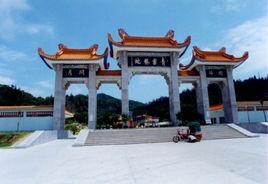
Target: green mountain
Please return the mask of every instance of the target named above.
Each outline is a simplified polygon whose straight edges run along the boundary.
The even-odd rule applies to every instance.
[[[121,113],[121,100],[118,99],[108,95],[101,93],[102,94],[97,94],[97,116],[98,122],[107,122],[112,120],[110,119],[116,118],[113,116],[120,115]],[[80,95],[67,95],[66,98],[66,109],[70,110],[70,111],[75,113],[75,120],[86,123],[87,122],[87,118],[88,100],[87,96],[79,94]],[[131,100],[129,101],[130,111],[133,111],[134,109],[144,107],[145,104],[135,101]]]
[[[53,105],[53,98],[52,96],[44,98],[40,97],[36,97],[14,86],[0,85],[0,106],[9,105]],[[264,78],[259,78],[253,77],[242,81],[235,81],[236,96],[238,101],[261,100],[268,100],[268,77]],[[137,101],[130,100],[130,110],[134,119],[138,115],[147,114],[159,117],[161,121],[169,119],[169,97],[161,97],[145,104]],[[97,94],[97,115],[98,125],[112,124],[118,117],[121,113],[121,100],[105,94]],[[75,113],[74,121],[75,120],[82,123],[87,123],[87,114],[88,100],[86,95],[66,95],[66,109]],[[195,89],[183,91],[180,95],[182,113],[187,117],[189,117],[196,113],[196,100]],[[221,92],[217,85],[210,85],[208,88],[210,101],[210,105],[214,105],[222,103]]]
[[[9,86],[0,84],[0,105],[2,106],[21,105],[49,105],[53,104],[53,98],[52,96],[44,98],[40,97],[34,97],[33,95],[22,90],[13,85]]]

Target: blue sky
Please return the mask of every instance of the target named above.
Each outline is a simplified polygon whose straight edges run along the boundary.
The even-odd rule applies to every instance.
[[[245,51],[249,51],[250,57],[246,62],[234,71],[235,79],[245,79],[254,75],[266,76],[268,71],[267,52],[267,30],[268,26],[267,17],[267,0],[189,0],[185,1],[171,0],[101,0],[59,0],[55,1],[27,0],[0,0],[0,83],[9,85],[14,84],[24,90],[32,93],[36,96],[47,96],[54,93],[54,72],[46,67],[37,55],[37,48],[41,47],[48,53],[56,53],[58,43],[63,43],[71,48],[86,48],[95,43],[99,44],[99,52],[102,52],[108,46],[107,33],[111,33],[115,39],[119,40],[117,29],[124,28],[130,35],[151,36],[164,36],[169,29],[175,30],[175,37],[178,42],[183,41],[188,35],[192,35],[192,43],[180,62],[186,64],[190,61],[192,46],[196,45],[203,49],[215,50],[225,46],[229,53],[239,56]],[[167,96],[168,89],[164,79],[160,76],[151,76],[141,75],[132,77],[129,88],[129,95],[130,99],[146,102],[161,96]],[[120,98],[120,91],[116,85],[102,85],[97,92],[104,93]],[[68,93],[76,94],[81,93],[86,94],[86,87],[82,85],[74,85],[69,88]],[[117,69],[116,61],[110,58],[111,69]],[[181,91],[188,86],[182,85]]]

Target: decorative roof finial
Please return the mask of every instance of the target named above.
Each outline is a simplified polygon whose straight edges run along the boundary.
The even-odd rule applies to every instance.
[[[120,38],[123,39],[127,36],[129,36],[125,31],[123,28],[119,28],[118,31]]]
[[[222,47],[219,51],[223,53],[227,52],[226,51],[226,48],[224,47]]]
[[[89,48],[92,49],[92,53],[93,55],[96,54],[96,53],[98,49],[98,44],[94,44]]]
[[[171,29],[166,33],[165,37],[172,39],[174,39],[174,30],[171,30]]]
[[[63,50],[61,49],[65,48],[67,47],[63,44],[62,43],[58,44],[58,46],[59,50]]]

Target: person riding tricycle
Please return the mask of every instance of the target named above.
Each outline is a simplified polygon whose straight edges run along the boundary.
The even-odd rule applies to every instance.
[[[188,127],[186,131],[182,128],[177,129],[177,136],[176,134],[173,138],[173,142],[177,143],[178,142],[182,140],[188,140],[190,142],[196,142],[201,140],[202,138],[201,127],[199,123],[197,122],[189,122],[187,125]]]

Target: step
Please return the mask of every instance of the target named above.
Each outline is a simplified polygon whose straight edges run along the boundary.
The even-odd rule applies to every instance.
[[[267,134],[268,132],[268,126],[264,123],[265,124],[261,123],[239,123],[241,124],[236,124],[239,126],[253,133],[263,133]]]
[[[178,127],[168,127],[166,128],[155,128],[133,129],[123,129],[101,130],[96,130],[92,132],[89,132],[86,140],[85,145],[89,146],[98,145],[110,145],[131,144],[150,143],[171,142],[174,135],[176,135]],[[246,136],[235,130],[231,128],[226,125],[211,125],[209,126],[203,126],[201,127],[203,135],[203,140],[222,139],[238,138],[242,138],[246,137]]]

